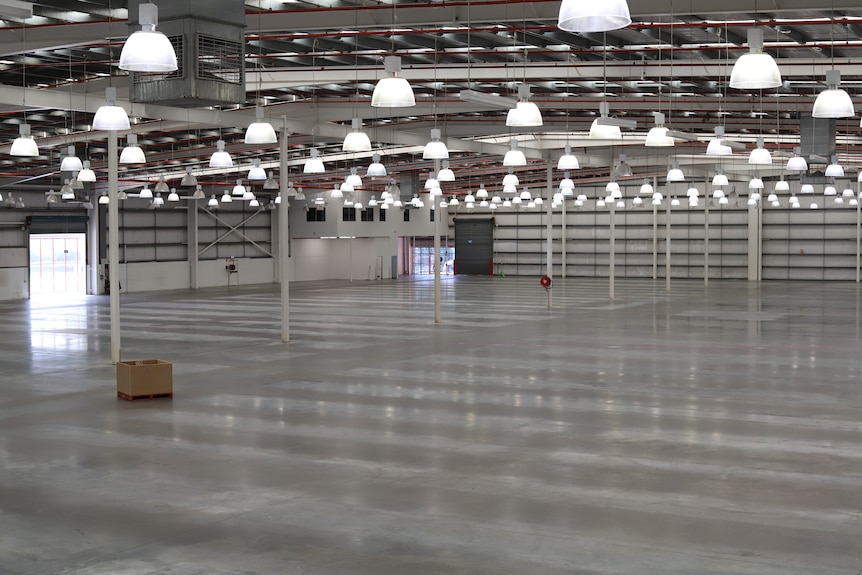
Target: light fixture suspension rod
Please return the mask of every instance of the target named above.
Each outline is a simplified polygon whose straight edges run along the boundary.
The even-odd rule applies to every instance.
[[[281,284],[281,339],[282,343],[290,342],[289,317],[289,283],[290,279],[289,268],[290,243],[289,232],[288,163],[288,131],[284,117],[280,138],[279,161],[279,193],[282,201],[278,207],[278,248],[280,272],[279,277]]]
[[[108,194],[109,200],[108,217],[109,287],[110,292],[109,296],[111,335],[111,360],[114,365],[121,361],[120,303],[119,239],[118,180],[118,133],[113,130],[108,132]]]

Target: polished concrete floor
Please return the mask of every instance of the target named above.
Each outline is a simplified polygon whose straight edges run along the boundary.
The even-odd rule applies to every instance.
[[[607,280],[557,279],[550,311],[536,278],[444,278],[442,324],[433,324],[433,283],[421,280],[293,285],[291,344],[281,344],[276,285],[122,296],[123,358],[160,358],[174,363],[175,399],[131,403],[117,399],[110,353],[107,297],[0,303],[0,575],[252,575],[580,574],[585,575],[862,574],[862,291],[853,283],[674,282],[671,291],[651,280],[617,281],[617,299],[609,302]]]

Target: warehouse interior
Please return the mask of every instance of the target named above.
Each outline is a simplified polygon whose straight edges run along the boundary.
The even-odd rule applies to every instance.
[[[563,18],[586,8],[581,0],[384,1],[366,0],[235,1],[0,0],[0,334],[0,572],[18,575],[251,574],[801,574],[862,574],[860,334],[862,227],[859,95],[862,90],[862,9],[845,0],[724,3],[616,0],[586,9],[590,19]],[[175,392],[119,399],[123,362],[157,358],[169,364]],[[130,39],[156,36],[171,49],[176,68],[135,70]]]

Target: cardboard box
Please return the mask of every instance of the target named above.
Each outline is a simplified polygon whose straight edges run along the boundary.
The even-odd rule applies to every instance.
[[[123,361],[117,363],[116,368],[117,389],[118,395],[127,399],[156,396],[171,397],[173,392],[172,377],[172,363],[161,360],[153,359],[151,360]]]

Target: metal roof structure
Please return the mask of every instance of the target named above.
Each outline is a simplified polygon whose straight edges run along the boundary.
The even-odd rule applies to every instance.
[[[786,158],[799,143],[800,119],[810,114],[815,97],[825,86],[825,72],[834,67],[842,72],[842,86],[856,101],[862,94],[862,10],[845,0],[826,7],[810,0],[790,0],[758,8],[740,0],[716,4],[699,0],[684,4],[658,0],[630,3],[634,24],[608,33],[568,33],[555,26],[560,3],[541,0],[513,1],[397,2],[323,0],[290,2],[262,0],[245,3],[245,100],[221,107],[182,108],[129,102],[129,76],[116,66],[120,50],[129,30],[127,1],[41,0],[33,3],[33,18],[0,22],[0,173],[0,189],[45,190],[61,186],[59,162],[68,145],[76,145],[80,157],[90,159],[102,183],[107,165],[106,133],[90,130],[93,113],[103,103],[105,86],[116,85],[149,160],[144,166],[121,166],[121,186],[129,188],[156,181],[161,174],[177,182],[189,166],[204,186],[219,189],[232,184],[258,157],[265,166],[277,165],[279,146],[246,146],[242,139],[259,101],[276,129],[289,129],[289,179],[308,190],[328,190],[353,168],[368,165],[371,154],[344,154],[340,144],[354,117],[359,117],[391,175],[428,172],[433,164],[420,157],[432,127],[441,129],[452,154],[451,164],[458,177],[453,194],[498,184],[506,170],[501,161],[511,138],[517,138],[529,164],[517,171],[524,186],[545,186],[548,161],[555,162],[568,142],[581,162],[574,181],[605,181],[620,153],[625,153],[636,180],[665,174],[672,158],[687,166],[694,178],[704,182],[719,162],[731,177],[748,178],[747,153],[720,159],[703,154],[716,126],[723,126],[729,139],[753,146],[759,135],[778,158]],[[746,33],[752,26],[764,30],[765,48],[779,63],[784,84],[775,90],[739,91],[727,86],[733,62],[747,51]],[[460,99],[462,90],[514,99],[520,83],[526,83],[545,120],[541,128],[506,128],[504,107]],[[402,75],[411,82],[418,105],[410,108],[371,108],[369,99],[389,54],[402,57]],[[636,130],[624,130],[621,142],[591,140],[586,136],[602,102],[607,102],[611,116],[637,121]],[[836,148],[843,165],[860,165],[859,117],[835,121]],[[667,125],[686,136],[670,149],[645,148],[642,142],[658,111],[665,115]],[[37,158],[11,157],[7,151],[26,115],[42,152]],[[224,139],[235,160],[235,171],[214,171],[205,166],[217,139]],[[301,168],[311,146],[319,148],[330,169],[325,174],[303,175]],[[778,177],[784,164],[779,160],[760,175]]]

